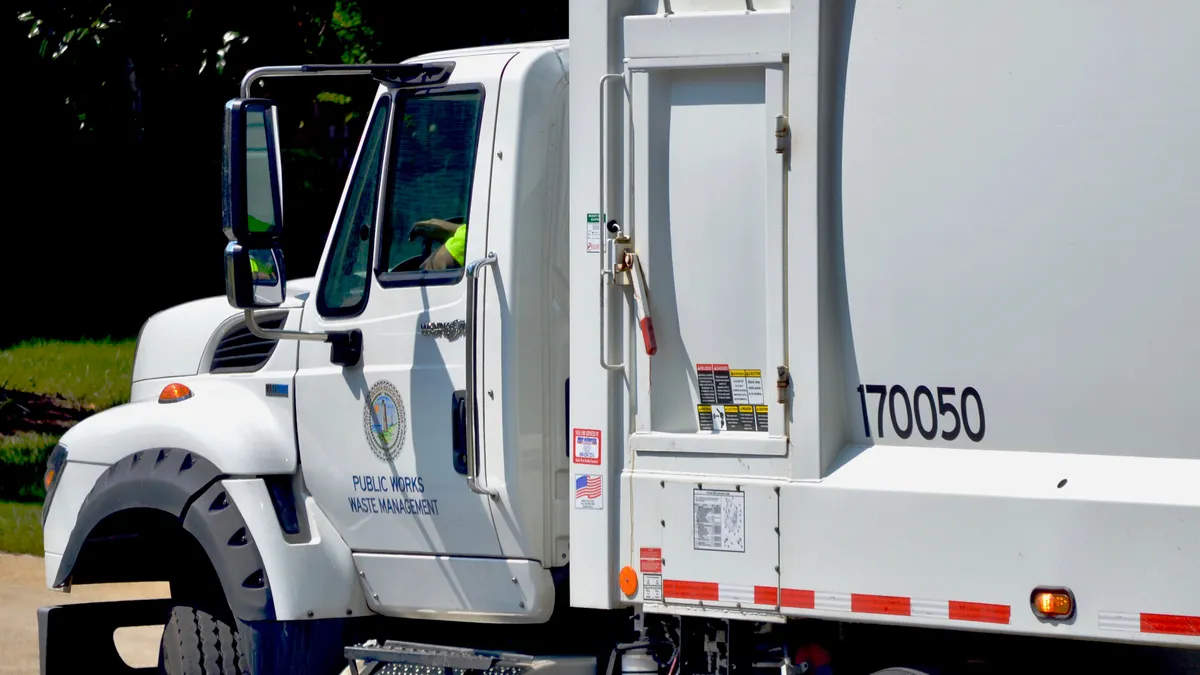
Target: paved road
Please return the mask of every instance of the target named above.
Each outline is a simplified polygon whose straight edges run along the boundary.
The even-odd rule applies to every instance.
[[[170,596],[167,583],[145,583],[74,587],[69,594],[51,591],[46,588],[43,559],[38,557],[0,553],[0,675],[39,675],[37,609],[42,606],[97,601],[162,598]],[[151,667],[156,664],[162,627],[132,627],[118,630],[115,640],[119,653],[133,667]],[[349,675],[350,671],[347,666],[342,675]]]
[[[39,671],[37,628],[37,608],[41,606],[106,600],[156,598],[169,596],[166,583],[146,583],[75,587],[70,594],[50,591],[45,586],[43,558],[0,553],[0,656],[0,675],[37,675]],[[118,650],[127,662],[136,667],[152,666],[156,663],[162,627],[134,627],[118,631],[115,638]]]

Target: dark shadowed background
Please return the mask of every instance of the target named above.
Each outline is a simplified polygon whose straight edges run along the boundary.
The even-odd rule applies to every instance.
[[[566,0],[515,0],[503,3],[413,3],[381,0],[209,3],[173,1],[25,2],[10,10],[7,182],[8,216],[0,242],[0,274],[5,302],[0,312],[0,349],[31,338],[72,340],[133,337],[149,314],[190,299],[223,294],[220,170],[223,103],[238,95],[238,85],[246,70],[266,64],[393,62],[438,49],[567,37]],[[285,156],[286,252],[290,277],[313,275],[374,88],[366,80],[270,80],[260,93],[279,102]]]

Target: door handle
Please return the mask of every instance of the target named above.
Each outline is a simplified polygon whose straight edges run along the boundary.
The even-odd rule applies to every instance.
[[[478,473],[477,442],[478,438],[477,407],[477,327],[476,312],[478,277],[483,268],[497,264],[497,257],[493,252],[484,257],[466,265],[465,276],[467,281],[466,300],[466,457],[467,472],[466,483],[473,493],[498,497],[498,491],[478,484]]]
[[[452,393],[451,408],[452,442],[452,464],[455,471],[460,474],[466,476],[467,472],[466,458],[467,454],[466,445],[466,410],[467,394],[465,390],[459,390]]]
[[[604,242],[609,238],[601,231],[599,256],[600,268],[599,290],[600,294],[599,307],[599,334],[600,364],[606,371],[620,371],[625,369],[625,363],[609,363],[607,353],[605,315],[608,310],[606,289],[614,280],[613,272],[607,266],[607,255]],[[607,109],[605,105],[605,94],[609,81],[617,79],[624,81],[624,74],[605,74],[600,78],[599,89],[599,105],[600,109],[598,134],[599,142],[599,217],[602,222],[606,217],[606,158],[605,132]]]

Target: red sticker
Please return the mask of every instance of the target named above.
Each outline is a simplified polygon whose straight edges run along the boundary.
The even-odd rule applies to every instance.
[[[642,559],[640,562],[640,571],[643,573],[662,573],[662,561],[658,559]]]
[[[645,559],[661,559],[662,555],[661,548],[640,548],[640,558]]]
[[[576,428],[573,433],[573,462],[577,464],[592,465],[601,465],[601,434],[600,430],[582,429]]]

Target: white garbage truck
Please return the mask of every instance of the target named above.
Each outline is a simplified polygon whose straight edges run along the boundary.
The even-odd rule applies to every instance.
[[[272,66],[250,71],[225,109],[224,214],[227,297],[193,301],[151,316],[138,337],[130,403],[87,418],[64,435],[47,464],[44,542],[47,587],[139,581],[169,581],[170,599],[50,606],[39,611],[42,672],[119,672],[114,628],[164,624],[158,671],[170,674],[397,672],[742,675],[753,673],[1200,673],[1200,95],[1200,2],[1180,1],[571,0],[568,40],[444,51],[393,64]],[[286,280],[279,129],[288,119],[256,86],[273,77],[369,77],[379,84],[314,278]]]

